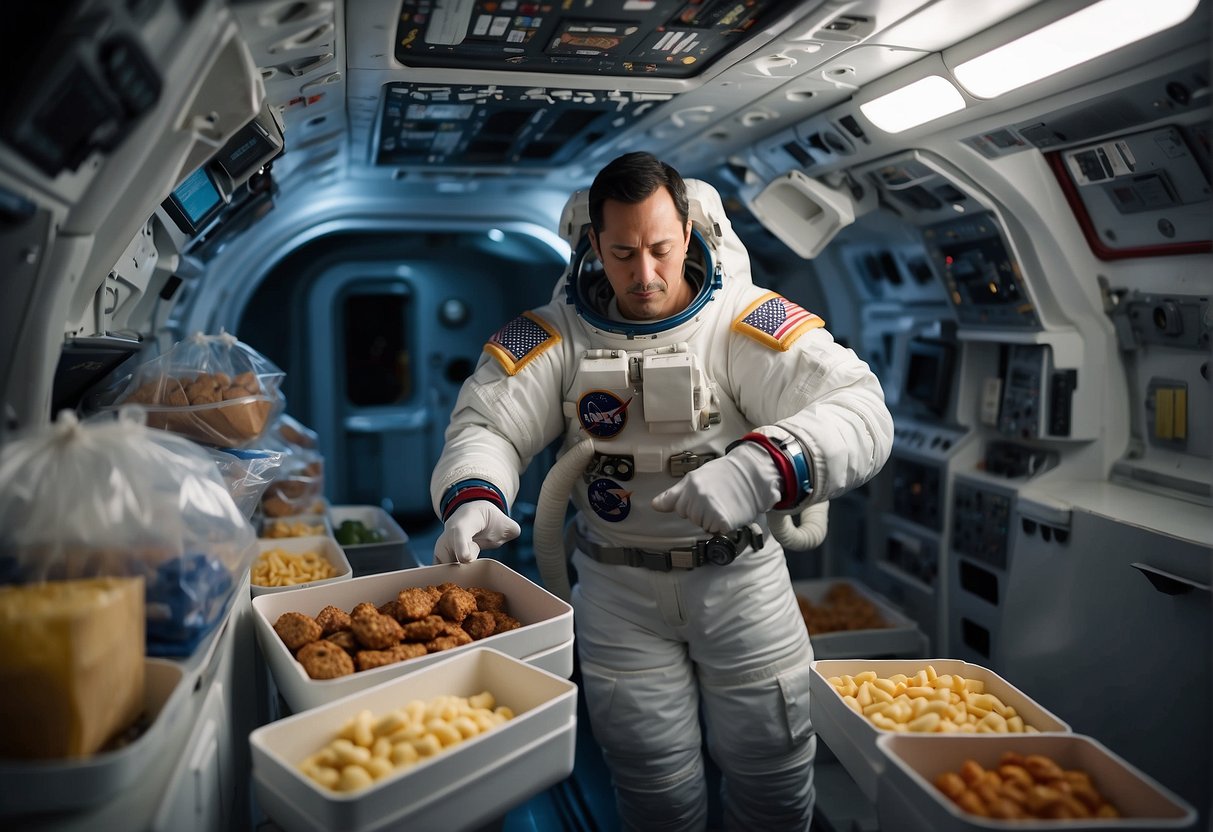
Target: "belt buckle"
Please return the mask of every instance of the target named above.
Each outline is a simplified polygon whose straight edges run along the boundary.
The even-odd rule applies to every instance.
[[[662,552],[654,552],[641,550],[640,552],[642,565],[646,568],[657,571],[668,572],[672,570],[670,553]]]
[[[720,566],[728,565],[736,559],[738,552],[738,544],[728,537],[721,535],[715,535],[707,540],[699,542],[696,546],[703,561]]]

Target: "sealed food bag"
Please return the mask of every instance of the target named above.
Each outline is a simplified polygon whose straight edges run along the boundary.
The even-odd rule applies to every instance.
[[[0,584],[22,584],[99,577],[143,577],[148,655],[187,656],[221,619],[257,549],[254,530],[235,504],[212,457],[203,448],[179,436],[143,426],[138,408],[123,408],[113,420],[79,424],[73,412],[63,411],[54,425],[6,444],[0,451]]]
[[[277,471],[286,455],[280,451],[261,449],[208,448],[234,501],[246,519],[251,520],[266,489],[273,481]]]
[[[324,513],[324,458],[316,448],[318,444],[318,435],[284,413],[276,419],[266,434],[264,445],[283,452],[284,457],[273,481],[263,493],[261,509],[264,515],[270,518]]]
[[[275,413],[282,409],[283,401],[279,390],[284,373],[267,359],[229,333],[222,332],[217,335],[196,334],[176,344],[162,355],[138,367],[113,405],[138,404],[146,410],[148,426],[165,429],[210,445],[236,447],[251,442],[263,434]]]
[[[0,587],[0,710],[5,727],[0,733],[0,758],[47,759],[87,756],[101,750],[136,721],[144,708],[145,634],[144,589],[142,578],[98,578]]]
[[[315,450],[319,448],[319,436],[315,431],[301,423],[289,414],[284,412],[275,419],[269,430],[270,436],[296,449]]]

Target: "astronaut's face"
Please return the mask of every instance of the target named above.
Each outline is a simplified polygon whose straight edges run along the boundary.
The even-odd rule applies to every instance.
[[[620,311],[627,319],[648,321],[666,318],[685,309],[694,297],[694,290],[684,275],[683,268],[690,240],[691,221],[683,223],[668,191],[662,186],[641,203],[630,204],[608,199],[603,205],[603,225],[600,235],[590,231],[590,241],[602,263],[608,280],[617,298]]]

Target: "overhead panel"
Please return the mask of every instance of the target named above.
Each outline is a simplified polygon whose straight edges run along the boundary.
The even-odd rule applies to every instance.
[[[438,164],[465,165],[548,165],[566,163],[604,135],[625,128],[655,106],[673,97],[669,94],[472,85],[450,86],[393,82],[385,87],[375,161],[383,165]]]
[[[719,57],[770,24],[782,12],[801,4],[796,0],[652,0],[529,2],[520,0],[402,0],[395,44],[395,58],[405,66],[560,72],[614,76],[652,75],[685,79],[699,74]]]

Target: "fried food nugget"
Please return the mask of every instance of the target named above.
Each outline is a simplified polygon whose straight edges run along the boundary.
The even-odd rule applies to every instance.
[[[505,613],[497,610],[493,610],[489,613],[494,617],[495,623],[495,633],[500,633],[521,627],[522,625],[520,621]]]
[[[324,637],[340,631],[349,630],[351,623],[351,616],[344,611],[332,605],[328,605],[318,613],[315,620],[321,625]]]
[[[445,590],[435,607],[436,611],[445,618],[456,623],[461,623],[468,614],[477,610],[477,601],[474,595],[465,589],[456,586]]]
[[[496,629],[496,621],[491,613],[482,611],[477,611],[468,614],[462,623],[462,629],[468,633],[474,640],[482,639],[494,633]]]
[[[439,636],[425,643],[424,647],[431,653],[449,649],[471,643],[473,639],[469,634],[462,630],[452,630],[452,634]]]
[[[506,596],[501,592],[494,590],[478,587],[471,587],[467,589],[475,597],[477,604],[477,610],[483,612],[494,610],[498,610],[503,612],[507,611],[506,602]]]
[[[385,650],[359,650],[354,658],[359,671],[372,669],[427,654],[428,651],[424,645],[404,643]]]
[[[331,679],[354,673],[354,664],[349,654],[335,644],[324,640],[311,642],[300,649],[297,657],[311,679]]]
[[[369,602],[363,602],[356,605],[351,611],[351,617],[370,612],[374,612],[378,613],[378,608],[373,604]]]
[[[397,600],[398,619],[402,624],[408,621],[415,621],[423,619],[434,612],[434,607],[441,594],[435,591],[431,592],[428,588],[410,587],[400,591]]]
[[[393,618],[380,613],[372,607],[368,610],[356,608],[355,613],[351,617],[351,630],[360,644],[367,649],[380,650],[399,644],[403,636],[402,626]]]
[[[399,608],[399,603],[397,600],[393,599],[381,605],[377,608],[379,613],[391,617],[399,622],[400,621]]]
[[[347,629],[339,631],[328,636],[326,636],[325,640],[337,645],[348,653],[352,655],[361,649],[352,631]]]
[[[288,649],[294,652],[305,645],[319,639],[323,631],[321,625],[307,615],[296,612],[287,612],[279,616],[274,625],[274,629]]]
[[[439,615],[430,615],[423,619],[403,625],[402,630],[402,640],[409,642],[427,642],[444,633],[448,623]]]

